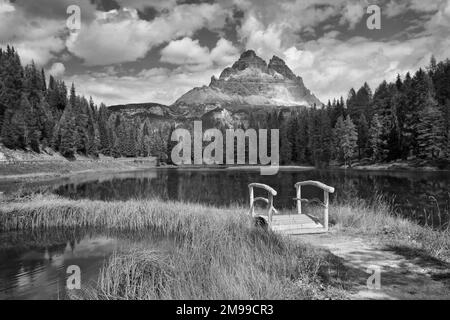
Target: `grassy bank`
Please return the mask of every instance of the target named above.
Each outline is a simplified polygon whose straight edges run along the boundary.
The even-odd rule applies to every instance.
[[[21,231],[71,229],[101,229],[124,234],[135,231],[151,233],[171,240],[171,249],[137,249],[112,255],[102,271],[97,286],[73,298],[106,299],[305,299],[346,298],[352,289],[351,279],[347,279],[345,267],[334,257],[301,242],[280,236],[253,225],[244,208],[215,208],[202,205],[171,202],[134,200],[109,202],[82,200],[75,201],[52,196],[37,195],[30,198],[11,200],[0,205],[0,231]],[[354,201],[350,203],[334,203],[330,209],[331,234],[342,234],[355,235],[386,243],[389,248],[409,254],[449,262],[450,250],[450,236],[448,230],[440,231],[421,226],[392,214],[392,208],[382,200],[370,205],[362,201]]]
[[[48,196],[37,196],[30,200],[3,203],[0,209],[0,230],[29,230],[77,227],[111,229],[124,232],[145,230],[174,240],[172,250],[138,249],[112,256],[101,274],[97,287],[83,292],[82,298],[99,299],[313,299],[333,297],[342,298],[346,293],[334,286],[325,271],[331,268],[326,256],[309,246],[300,244],[253,226],[252,222],[241,208],[219,209],[200,205],[154,201],[105,202],[95,201],[74,201]]]
[[[408,251],[412,255],[425,255],[445,261],[450,263],[450,232],[448,224],[443,230],[436,230],[429,226],[423,226],[395,214],[392,206],[386,201],[380,199],[370,204],[361,200],[355,200],[344,203],[337,203],[330,207],[330,222],[334,232],[351,234],[369,237],[380,240],[387,244],[390,248],[399,250]]]
[[[86,158],[70,161],[66,159],[29,161],[0,161],[0,181],[27,181],[42,180],[69,176],[80,173],[115,171],[113,172],[136,170],[155,167],[157,161],[153,158],[133,158],[115,159],[108,157],[102,157],[98,159],[90,159]]]

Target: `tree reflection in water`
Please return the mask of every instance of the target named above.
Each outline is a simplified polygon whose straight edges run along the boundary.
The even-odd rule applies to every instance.
[[[273,176],[261,176],[258,170],[241,170],[213,169],[209,170],[193,169],[178,170],[173,168],[163,170],[154,170],[105,176],[99,179],[71,182],[54,187],[54,193],[75,199],[117,200],[158,198],[164,200],[171,200],[202,203],[219,206],[248,205],[248,183],[259,182],[270,185],[278,191],[278,195],[275,199],[275,205],[279,208],[291,208],[295,205],[292,200],[295,195],[294,184],[299,181],[308,180],[318,180],[335,187],[337,192],[332,196],[332,201],[346,201],[359,198],[370,202],[375,201],[381,196],[394,204],[395,212],[423,223],[439,224],[439,220],[443,225],[449,218],[449,195],[450,173],[446,172],[421,173],[404,171],[400,172],[386,172],[342,170],[280,170],[278,174]],[[305,188],[303,192],[304,197],[322,198],[322,192],[313,188]]]

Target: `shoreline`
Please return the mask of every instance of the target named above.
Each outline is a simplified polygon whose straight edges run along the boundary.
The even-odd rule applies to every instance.
[[[109,202],[86,200],[71,200],[55,196],[37,195],[33,197],[4,202],[0,211],[1,232],[51,230],[58,228],[70,230],[82,226],[122,232],[125,237],[128,231],[153,230],[165,237],[176,235],[180,240],[176,256],[164,256],[171,264],[156,264],[159,260],[148,254],[156,251],[143,248],[133,252],[120,253],[111,258],[103,270],[105,279],[124,287],[133,286],[135,282],[122,283],[122,274],[128,274],[129,270],[155,268],[164,274],[185,265],[201,266],[201,274],[191,267],[187,272],[198,281],[183,287],[188,290],[187,295],[194,287],[204,298],[211,298],[213,293],[207,290],[210,279],[219,291],[229,295],[227,282],[216,282],[214,277],[205,277],[204,273],[214,275],[222,265],[214,262],[224,259],[231,268],[220,269],[229,281],[234,281],[238,271],[238,284],[246,283],[252,286],[259,286],[261,279],[271,279],[263,288],[262,294],[255,297],[247,287],[241,287],[244,298],[271,299],[273,278],[277,281],[280,291],[289,288],[293,293],[285,297],[290,299],[303,298],[367,299],[426,298],[428,288],[433,288],[433,298],[444,299],[450,297],[450,292],[446,275],[450,261],[450,231],[438,231],[392,215],[388,205],[381,203],[376,206],[369,206],[356,201],[351,203],[334,203],[330,208],[330,232],[320,235],[282,236],[250,225],[246,208],[240,207],[221,208],[197,204],[151,200],[134,200]],[[147,283],[145,295],[129,297],[122,291],[108,292],[111,298],[175,298],[179,296],[153,296],[158,289],[153,286],[153,274],[143,272],[138,280]],[[382,282],[381,290],[373,291],[367,289],[366,284],[367,277],[366,268],[374,263],[382,268],[382,279],[395,279],[394,283]],[[284,268],[278,269],[280,259],[292,264],[290,270],[304,270],[303,264],[317,263],[321,268],[298,274],[283,274]],[[90,292],[95,295],[80,297],[91,299],[101,298],[104,290]],[[172,282],[164,282],[168,289],[178,289],[177,284]],[[248,265],[260,276],[249,278]],[[234,249],[230,252],[229,247],[241,249],[237,259]],[[253,246],[259,246],[264,253],[260,256]],[[298,283],[306,285],[307,291],[299,290]],[[310,277],[317,280],[310,282],[297,282]],[[404,277],[420,280],[418,285],[415,281],[406,281]],[[316,296],[317,283],[323,290]],[[184,241],[193,242],[191,246],[183,246]],[[298,254],[297,259],[289,259],[293,253]],[[220,245],[214,239],[226,239]],[[248,250],[257,253],[249,257]],[[242,264],[241,259],[252,259]],[[267,253],[273,258],[267,260]],[[214,257],[208,260],[203,256]],[[186,280],[180,278],[180,283]]]
[[[71,161],[67,160],[12,161],[0,161],[0,183],[43,182],[58,179],[66,178],[78,175],[93,173],[99,174],[104,173],[119,173],[145,170],[149,169],[156,170],[172,169],[183,170],[216,170],[237,171],[260,170],[261,166],[255,165],[229,166],[223,165],[211,166],[189,165],[180,166],[172,165],[167,165],[157,166],[156,158],[125,158],[123,159],[104,158],[100,159],[79,159]],[[433,167],[415,167],[405,164],[400,166],[396,163],[391,164],[381,164],[358,166],[347,168],[339,166],[330,166],[326,168],[317,168],[313,166],[301,165],[287,165],[279,166],[280,171],[286,170],[299,171],[322,170],[332,170],[362,172],[384,172],[388,173],[401,172],[405,173],[412,172],[424,173],[443,172],[449,172],[450,170],[446,169],[440,169]],[[9,173],[9,169],[14,173]]]
[[[399,172],[401,171],[410,172],[408,171],[415,172],[438,172],[442,171],[446,172],[450,171],[450,168],[441,169],[440,167],[430,165],[418,166],[411,162],[405,161],[392,161],[394,162],[382,163],[377,163],[373,164],[361,165],[357,163],[353,164],[351,167],[337,166],[329,166],[329,168],[342,170],[375,171],[395,171]]]
[[[155,158],[141,159],[143,158],[109,159],[104,159],[75,160],[71,161],[67,160],[16,161],[10,162],[0,162],[0,183],[42,182],[57,179],[67,178],[78,175],[93,173],[97,174],[108,173],[117,173],[143,170],[157,168]]]

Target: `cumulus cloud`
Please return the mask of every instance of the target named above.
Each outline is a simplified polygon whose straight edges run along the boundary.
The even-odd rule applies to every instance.
[[[374,88],[385,79],[394,80],[397,73],[404,75],[406,72],[415,70],[428,64],[431,54],[430,48],[437,46],[432,38],[418,38],[400,42],[396,41],[386,42],[372,41],[361,37],[357,37],[342,41],[333,38],[326,37],[305,43],[302,50],[290,47],[284,54],[287,64],[291,66],[295,72],[303,77],[306,85],[324,101],[346,95],[351,87],[358,88],[366,81]]]
[[[207,47],[201,46],[198,40],[194,40],[190,38],[186,37],[182,39],[171,41],[166,47],[161,50],[161,61],[164,62],[179,65],[188,70],[200,70],[210,68],[214,65],[219,67],[223,67],[233,62],[238,57],[239,53],[238,49],[228,40],[220,38],[215,47],[211,50]]]
[[[145,9],[147,7],[152,7],[158,10],[165,10],[172,9],[177,6],[177,1],[175,0],[150,0],[152,1],[146,0],[116,0],[116,1],[120,6],[125,7],[130,7],[135,8],[141,10]]]
[[[230,64],[234,62],[238,58],[239,54],[239,49],[234,46],[231,41],[221,38],[217,43],[215,47],[211,51],[210,56],[211,60],[219,66],[225,66]]]
[[[450,40],[447,35],[450,28],[450,9],[449,0],[438,1],[430,0],[425,6],[425,1],[379,1],[385,16],[393,17],[407,11],[415,13],[412,20],[415,24],[422,19],[429,19],[422,26],[425,30],[420,34],[410,34],[406,40],[399,41],[394,38],[379,40],[361,36],[355,37],[336,30],[339,27],[353,30],[364,17],[367,3],[363,1],[324,1],[298,1],[281,2],[278,10],[268,6],[275,13],[271,16],[264,12],[270,9],[266,6],[251,5],[239,30],[240,39],[248,49],[253,49],[267,59],[274,54],[284,58],[289,66],[298,74],[303,77],[306,85],[323,101],[345,95],[351,87],[360,87],[366,80],[373,87],[377,86],[383,79],[394,80],[397,73],[403,74],[428,64],[432,53],[439,59],[444,59],[450,56]],[[299,35],[300,31],[315,37],[316,26],[337,19],[340,25],[330,23],[326,30],[333,30],[313,40],[303,41]]]
[[[311,37],[316,35],[315,28],[325,22],[337,17],[340,25],[348,26],[348,29],[354,29],[364,16],[365,5],[360,1],[330,0],[296,0],[294,1],[284,1],[272,3],[253,1],[250,7],[247,2],[243,7],[249,6],[243,22],[238,31],[239,39],[244,42],[247,48],[252,48],[265,58],[269,58],[273,54],[279,55],[286,48],[301,41],[299,33],[307,34]],[[334,24],[328,26],[330,29],[339,27]]]
[[[252,14],[250,14],[246,19],[239,30],[240,40],[244,42],[247,49],[253,49],[259,55],[266,59],[275,54],[279,54],[280,51],[283,26],[275,24],[271,24],[267,27]]]
[[[96,5],[101,1],[69,0],[11,1],[0,0],[0,46],[10,44],[16,46],[24,62],[34,61],[56,75],[63,75],[70,81],[75,81],[80,91],[111,104],[152,101],[170,103],[194,86],[208,84],[211,75],[218,75],[223,68],[233,63],[239,55],[239,48],[253,49],[266,60],[275,55],[282,57],[295,72],[303,77],[306,85],[322,100],[345,95],[351,87],[358,87],[367,80],[372,87],[384,79],[392,79],[398,73],[404,73],[427,64],[432,52],[439,59],[450,57],[450,0],[376,0],[382,8],[383,19],[397,19],[395,26],[403,24],[402,40],[383,29],[378,33],[385,38],[371,37],[370,32],[356,28],[364,17],[368,1],[360,0],[226,0],[213,2],[164,0],[114,0],[121,8],[105,12],[96,10]],[[78,33],[69,34],[65,24],[67,16],[65,11],[68,4],[79,4],[82,9],[82,27]],[[143,12],[150,7],[157,13],[147,22],[138,11]],[[212,36],[204,41],[205,30]]]
[[[354,29],[357,23],[358,24],[359,23],[364,15],[364,10],[363,6],[361,2],[356,2],[354,3],[350,2],[345,5],[340,23],[343,24],[348,23],[350,29]]]
[[[8,2],[10,1],[4,0],[0,0],[0,14],[4,13],[11,12],[15,11],[15,9],[13,5]]]
[[[209,62],[209,51],[207,47],[203,47],[199,44],[199,40],[193,40],[190,38],[186,37],[182,39],[170,42],[161,52],[161,61],[164,62],[181,65],[201,64]]]
[[[300,30],[313,32],[318,25],[336,17],[341,27],[354,28],[364,16],[364,7],[362,2],[332,1],[290,1],[277,4],[281,10],[272,11],[272,15],[263,12],[273,8],[273,2],[257,4],[249,0],[235,2],[246,13],[237,29],[238,40],[248,49],[253,49],[266,60],[275,54],[283,57],[294,72],[303,77],[306,85],[323,101],[347,94],[351,87],[359,88],[366,80],[374,89],[383,79],[393,80],[397,73],[404,74],[427,64],[432,52],[440,59],[450,56],[450,39],[445,35],[449,25],[449,1],[445,1],[436,6],[431,2],[434,11],[413,1],[405,8],[393,0],[389,11],[391,16],[399,15],[401,10],[412,10],[418,12],[434,13],[425,26],[424,33],[402,41],[385,39],[376,41],[361,36],[349,38],[335,29],[337,25],[330,25],[329,32],[314,40],[302,41],[297,34]],[[87,89],[93,96],[104,96],[106,101],[132,102],[127,96],[133,96],[133,101],[155,101],[163,103],[171,103],[182,94],[194,86],[207,84],[211,75],[220,73],[222,68],[233,63],[239,54],[235,44],[221,38],[211,50],[192,36],[192,32],[188,34],[179,34],[161,50],[161,61],[175,65],[177,69],[155,68],[142,71],[136,77],[104,77],[100,81],[83,79],[84,84],[93,84]]]
[[[149,40],[144,41],[145,35],[150,32],[150,27],[148,23],[139,19],[135,10],[118,10],[105,13],[98,13],[98,19],[94,20],[91,24],[82,27],[80,31],[71,34],[66,43],[68,50],[75,55],[83,59],[85,64],[89,66],[96,65],[105,65],[136,60],[136,59],[144,57],[149,49]]]
[[[57,62],[58,63],[53,63],[49,70],[48,69],[47,74],[51,75],[55,77],[61,77],[65,72],[65,67],[63,63]]]
[[[104,65],[133,61],[143,57],[154,47],[174,39],[185,36],[191,36],[203,27],[213,30],[220,29],[224,24],[229,13],[217,4],[200,4],[198,5],[179,5],[169,12],[150,21],[140,20],[136,9],[128,9],[114,10],[104,13],[97,13],[97,19],[90,24],[81,28],[80,32],[70,38],[67,42],[68,49],[78,57],[82,58],[87,66]]]
[[[72,5],[76,5],[80,8],[82,21],[85,22],[92,21],[95,17],[96,6],[93,1],[77,0],[38,0],[32,1],[20,0],[12,1],[17,9],[25,14],[29,18],[42,18],[55,20],[55,19],[63,21],[67,18],[67,8]]]
[[[64,48],[64,42],[61,38],[61,35],[64,31],[64,25],[61,21],[42,18],[38,17],[31,19],[25,15],[23,11],[18,10],[9,3],[3,2],[1,6],[0,15],[0,46],[12,45],[19,51],[23,62],[28,64],[32,59],[39,65],[44,65],[54,57],[56,53],[61,52]]]
[[[135,75],[128,75],[122,76],[116,75],[112,76],[108,73],[98,74],[86,74],[74,75],[66,79],[77,84],[77,90],[88,96],[92,96],[97,103],[103,102],[107,105],[134,103],[155,102],[170,105],[182,95],[195,86],[201,86],[209,83],[211,75],[219,75],[222,69],[212,69],[190,72],[184,69],[153,68],[143,70]]]

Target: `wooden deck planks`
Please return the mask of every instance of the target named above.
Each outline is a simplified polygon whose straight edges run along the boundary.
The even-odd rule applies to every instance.
[[[291,235],[300,234],[321,233],[326,231],[323,225],[313,220],[312,218],[305,214],[294,214],[290,215],[274,215],[272,218],[272,225],[271,227],[273,231],[278,233],[283,234]]]

